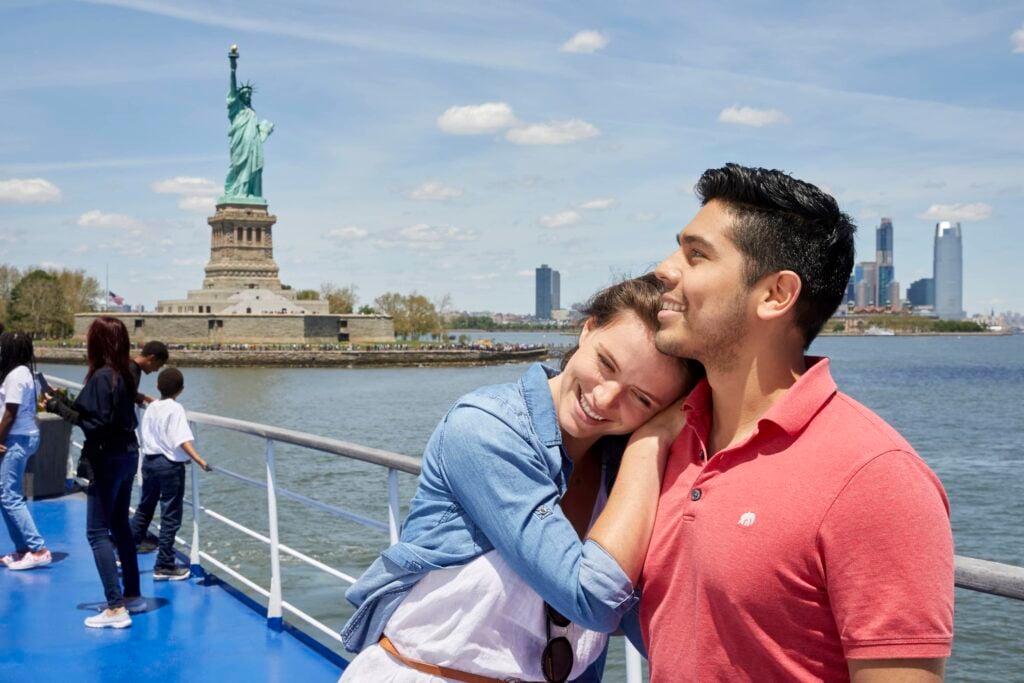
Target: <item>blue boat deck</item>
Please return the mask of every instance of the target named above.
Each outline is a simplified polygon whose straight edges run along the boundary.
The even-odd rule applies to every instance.
[[[33,516],[56,560],[51,566],[18,573],[0,569],[0,680],[71,681],[270,681],[335,682],[341,674],[341,667],[303,642],[286,628],[282,633],[268,629],[266,619],[229,592],[222,584],[191,579],[177,582],[154,582],[151,576],[156,553],[139,556],[143,595],[148,601],[147,611],[133,616],[133,627],[122,630],[85,628],[82,621],[104,606],[102,589],[85,534],[86,503],[83,495],[29,503]],[[3,553],[10,541],[2,534]]]

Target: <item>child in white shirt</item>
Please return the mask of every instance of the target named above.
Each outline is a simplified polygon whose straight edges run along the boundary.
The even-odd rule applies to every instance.
[[[184,408],[175,400],[184,390],[183,374],[176,368],[167,367],[158,375],[157,386],[162,398],[147,405],[140,430],[140,450],[143,456],[142,472],[143,478],[142,497],[130,524],[136,545],[144,539],[158,502],[161,506],[161,518],[157,559],[154,570],[154,580],[183,580],[190,576],[189,568],[176,565],[174,551],[174,540],[181,523],[186,464],[193,461],[206,472],[211,468],[193,447],[194,438]]]

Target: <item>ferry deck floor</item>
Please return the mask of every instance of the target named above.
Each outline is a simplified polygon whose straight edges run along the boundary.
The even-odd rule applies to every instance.
[[[93,682],[161,681],[274,682],[330,683],[339,679],[341,667],[309,647],[286,629],[278,633],[268,628],[266,619],[216,583],[206,584],[195,578],[174,582],[155,582],[151,576],[156,553],[139,556],[143,595],[147,600],[147,611],[133,616],[133,626],[124,630],[86,628],[82,621],[103,607],[103,591],[85,534],[86,506],[84,495],[30,502],[29,508],[56,561],[47,567],[18,572],[0,568],[0,681]],[[10,551],[6,530],[0,527],[0,551]]]

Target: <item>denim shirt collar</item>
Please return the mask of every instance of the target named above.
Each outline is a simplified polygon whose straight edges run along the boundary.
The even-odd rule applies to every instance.
[[[562,438],[554,402],[548,382],[550,378],[557,376],[559,372],[540,363],[534,363],[519,381],[521,386],[527,410],[531,421],[541,442],[547,447],[562,446]]]

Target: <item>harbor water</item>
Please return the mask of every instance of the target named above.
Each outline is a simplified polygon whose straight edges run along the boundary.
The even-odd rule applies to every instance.
[[[1024,335],[999,337],[826,337],[815,342],[810,353],[832,357],[833,373],[841,388],[898,428],[940,477],[949,496],[957,554],[1024,566]],[[180,400],[189,409],[290,428],[418,457],[435,425],[456,397],[481,385],[515,380],[525,370],[524,364],[457,368],[298,369],[186,368],[186,389]],[[950,681],[1019,681],[1024,667],[1024,603],[957,589],[955,649],[947,670]],[[276,444],[278,485],[333,505],[353,510],[384,522],[387,518],[386,471],[374,466]],[[347,573],[357,576],[388,543],[388,535],[285,500],[279,501],[281,541]],[[346,584],[283,555],[284,598],[337,630],[352,612],[343,595]],[[266,534],[266,493],[227,478],[202,473],[202,504]],[[202,548],[266,587],[270,581],[267,548],[206,517],[202,529]],[[263,480],[265,443],[258,438],[199,427],[197,448],[209,461],[252,477]],[[555,333],[482,333],[473,337],[527,343],[571,343],[573,338]],[[82,366],[41,365],[45,372],[79,382],[85,373]],[[624,680],[621,646],[615,645],[606,680]],[[400,474],[401,499],[407,503],[415,486],[415,478]],[[143,379],[142,391],[155,395],[155,375]],[[95,595],[82,596],[82,601],[101,598],[98,580]]]

